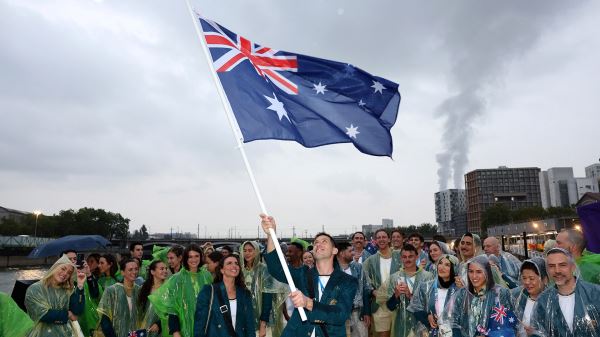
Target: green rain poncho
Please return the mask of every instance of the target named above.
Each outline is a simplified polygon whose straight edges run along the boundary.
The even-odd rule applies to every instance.
[[[197,273],[190,272],[183,267],[179,272],[170,277],[163,285],[148,297],[158,315],[161,319],[170,315],[174,315],[178,316],[180,325],[180,332],[183,337],[192,337],[194,320],[197,298],[198,294],[204,285],[212,283],[212,277],[208,271],[200,269]],[[163,327],[163,329],[168,329],[168,327]]]
[[[377,295],[375,299],[370,301],[370,308],[366,308],[368,313],[375,313],[378,309],[380,305],[385,305],[385,303],[389,297],[388,295],[387,280],[381,280],[381,272],[380,263],[381,253],[377,251],[377,253],[368,257],[363,263],[363,272],[366,280],[372,289],[376,290]],[[391,259],[390,276],[401,269],[402,265],[402,262],[400,258],[400,251],[392,251]]]
[[[105,315],[110,319],[116,336],[127,336],[130,331],[146,328],[145,326],[142,326],[143,313],[139,313],[136,303],[140,288],[139,286],[134,284],[132,291],[132,307],[130,311],[125,288],[123,284],[117,283],[105,289],[97,309],[100,316]]]
[[[409,277],[402,267],[398,272],[391,274],[386,284],[387,290],[387,296],[389,300],[386,303],[389,310],[393,312],[394,317],[391,330],[391,336],[396,337],[421,336],[423,331],[428,331],[421,323],[417,321],[413,313],[407,310],[411,300],[402,294],[398,300],[394,295],[394,288],[401,280],[409,285],[413,294],[417,291],[419,285],[432,279],[433,275],[421,268],[418,269],[415,275],[414,283],[411,284]]]
[[[68,280],[70,287],[69,289],[62,287],[57,288],[47,285],[61,266],[66,265],[73,266],[72,262],[64,254],[50,269],[44,277],[39,281],[31,285],[27,290],[25,298],[25,304],[28,313],[35,325],[28,335],[28,337],[70,337],[74,336],[74,331],[70,322],[66,324],[52,324],[46,323],[40,320],[51,310],[69,310],[69,305],[70,297],[74,290],[73,284],[74,280]]]
[[[96,329],[99,322],[99,318],[98,314],[97,309],[99,298],[93,298],[90,293],[89,287],[87,281],[84,283],[84,287],[85,305],[84,312],[78,317],[78,321],[85,336],[89,335],[91,331]]]
[[[5,337],[23,337],[33,326],[33,322],[26,313],[22,311],[14,301],[7,294],[0,292],[0,336]]]
[[[258,330],[260,326],[261,315],[263,310],[263,295],[268,294],[267,301],[270,297],[272,309],[268,317],[262,317],[265,321],[267,318],[272,329],[273,336],[279,336],[283,330],[282,311],[280,307],[285,301],[289,290],[288,286],[275,280],[268,272],[266,265],[260,262],[260,249],[258,244],[254,241],[246,241],[240,247],[240,256],[243,256],[243,249],[246,244],[251,244],[254,248],[256,253],[254,259],[252,269],[247,269],[244,258],[241,259],[241,268],[243,272],[245,282],[247,289],[251,292],[254,312],[255,326]]]

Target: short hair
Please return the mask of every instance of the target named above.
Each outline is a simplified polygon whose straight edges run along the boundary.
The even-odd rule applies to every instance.
[[[218,263],[223,257],[223,256],[220,252],[216,251],[214,251],[210,253],[205,257],[208,258],[212,261]]]
[[[345,250],[352,246],[349,242],[345,241],[344,241],[337,243],[338,252],[340,252]]]
[[[398,233],[404,238],[405,235],[404,232],[403,232],[398,228],[394,228],[390,233],[390,234],[397,233]]]
[[[62,251],[60,256],[64,255],[68,253],[73,253],[77,254],[77,251],[73,249],[68,249],[63,251]]]
[[[142,250],[143,249],[143,245],[142,243],[138,241],[133,241],[135,242],[131,242],[129,246],[129,250],[130,252],[135,250],[135,247],[138,245],[142,246]]]
[[[567,233],[569,241],[575,246],[579,253],[583,252],[587,245],[587,241],[584,237],[582,232],[574,229],[564,229],[563,231]]]
[[[184,267],[188,270],[189,270],[188,260],[190,251],[195,251],[199,253],[200,257],[200,261],[199,266],[203,265],[204,260],[203,256],[203,251],[201,247],[194,243],[193,243],[188,246],[184,250],[182,262]]]
[[[122,271],[125,271],[127,263],[134,262],[138,267],[139,269],[140,265],[140,261],[134,258],[125,258],[120,261],[119,266]]]
[[[233,250],[229,245],[225,245],[221,247],[221,252],[222,250],[226,250],[231,254],[233,254]]]
[[[436,234],[437,235],[433,235],[432,239],[435,241],[439,241],[445,243],[447,243],[447,241],[446,237],[442,235]]]
[[[413,232],[415,233],[411,233],[408,238],[410,240],[412,238],[416,237],[422,242],[424,242],[424,237],[419,233]]]
[[[411,251],[415,253],[416,256],[417,254],[417,250],[413,245],[409,244],[404,244],[402,248],[402,252],[407,251]]]
[[[366,235],[361,231],[356,231],[358,232],[354,232],[351,237],[352,241],[356,235],[359,234],[361,234],[366,240]]]
[[[384,232],[389,239],[390,235],[385,229],[381,228],[379,229],[377,229],[374,234],[374,236],[378,236],[376,235],[380,232]]]
[[[336,242],[331,235],[325,232],[318,232],[314,237],[313,241],[320,236],[324,236],[328,237],[332,244],[334,248],[337,248],[337,246]]]
[[[294,241],[295,242],[291,242],[289,246],[294,246],[300,250],[300,251],[304,252],[304,247],[301,243]]]
[[[575,264],[575,261],[572,254],[568,251],[562,248],[556,247],[549,250],[546,255],[546,258],[551,255],[554,254],[562,254],[566,256],[571,264]]]
[[[168,253],[173,253],[178,257],[182,256],[184,251],[184,249],[183,247],[178,245],[173,245],[168,251]]]

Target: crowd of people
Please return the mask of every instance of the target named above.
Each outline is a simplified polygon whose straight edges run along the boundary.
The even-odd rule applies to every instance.
[[[388,231],[380,228],[372,235],[376,250],[372,255],[367,249],[367,237],[361,232],[354,233],[348,241],[336,241],[327,233],[318,233],[310,244],[299,239],[283,246],[289,272],[296,289],[290,292],[285,268],[281,264],[269,233],[277,225],[272,217],[261,215],[261,224],[267,236],[266,242],[245,241],[236,253],[228,246],[217,251],[211,244],[167,247],[155,247],[151,259],[143,259],[143,245],[138,242],[131,243],[128,256],[118,259],[110,254],[89,254],[84,261],[74,250],[66,251],[40,280],[29,287],[25,297],[26,315],[5,295],[0,293],[0,336],[104,337],[155,336],[192,337],[219,336],[395,337],[477,337],[481,336],[600,337],[600,269],[597,255],[589,253],[582,233],[573,229],[562,230],[547,248],[544,258],[533,258],[522,261],[502,249],[500,241],[492,236],[482,241],[477,234],[467,233],[449,245],[441,235],[426,243],[421,233],[412,233],[407,236],[399,229]]]

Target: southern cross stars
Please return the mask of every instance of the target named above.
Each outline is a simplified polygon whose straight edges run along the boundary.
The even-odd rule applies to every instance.
[[[267,109],[271,110],[276,112],[278,116],[280,121],[281,121],[283,117],[285,117],[291,122],[289,118],[282,102],[278,100],[275,94],[273,93],[274,97],[272,98],[268,96],[264,95],[263,95],[271,104]]]
[[[387,89],[381,83],[377,81],[373,81],[373,85],[370,87],[374,88],[374,93],[379,92],[381,95],[383,90]]]
[[[359,107],[362,107],[366,105],[366,104],[361,98],[358,103]]]
[[[313,84],[314,88],[312,89],[316,91],[316,94],[320,94],[318,93],[324,94],[325,91],[329,91],[326,89],[326,85],[324,85],[320,82],[317,84]]]
[[[358,130],[358,126],[354,127],[352,123],[350,126],[351,127],[346,127],[347,132],[346,133],[350,138],[354,138],[354,139],[358,138],[356,136],[360,133]]]

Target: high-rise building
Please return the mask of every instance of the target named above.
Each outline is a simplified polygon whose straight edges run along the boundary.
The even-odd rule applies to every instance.
[[[502,166],[496,169],[478,169],[470,172],[465,175],[465,181],[467,201],[467,229],[471,232],[480,234],[482,217],[483,213],[489,208],[500,203],[504,204],[511,210],[528,207],[541,206],[540,188],[539,177],[540,169],[535,167],[519,168],[510,168]]]
[[[577,187],[577,201],[578,201],[582,198],[584,194],[588,192],[597,193],[599,192],[598,180],[592,177],[588,178],[587,177],[585,178],[575,178]]]
[[[436,221],[438,225],[438,232],[443,235],[454,236],[461,235],[467,231],[466,212],[466,194],[464,189],[450,189],[436,192],[434,196],[435,200],[435,207]]]
[[[600,163],[596,163],[586,167],[585,170],[586,178],[591,178],[595,179],[598,185],[599,190],[600,188]]]
[[[382,228],[392,228],[393,226],[393,219],[382,218]]]
[[[578,199],[578,193],[577,182],[574,176],[572,167],[553,167],[555,168],[550,168],[546,171],[541,171],[539,175],[540,190],[541,194],[542,207],[546,208],[553,207],[568,207],[576,203]]]

